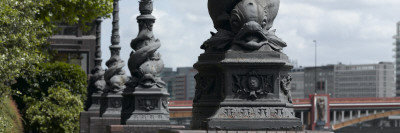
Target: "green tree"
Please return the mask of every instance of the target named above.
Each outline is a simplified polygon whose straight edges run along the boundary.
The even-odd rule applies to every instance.
[[[34,65],[40,62],[43,62],[47,57],[46,53],[41,50],[45,45],[46,39],[51,33],[49,28],[45,26],[43,22],[35,18],[35,12],[39,12],[39,8],[33,4],[35,3],[16,0],[2,0],[0,3],[0,78],[0,96],[4,97],[10,95],[11,93],[9,86],[16,77],[24,76],[23,73],[19,73],[23,70],[35,70]]]
[[[17,78],[16,83],[12,85],[13,90],[17,90],[20,93],[13,96],[17,103],[25,122],[25,129],[34,131],[47,132],[77,132],[79,125],[79,112],[83,111],[83,104],[86,99],[86,91],[87,81],[85,72],[77,65],[73,65],[61,62],[57,62],[55,63],[41,63],[37,65],[38,70],[37,73],[30,73],[23,77]]]
[[[109,17],[109,15],[112,11],[112,0],[1,0],[0,3],[0,80],[0,96],[9,96],[12,92],[8,86],[13,83],[13,80],[17,77],[24,76],[21,72],[23,70],[28,70],[35,71],[34,64],[46,61],[48,59],[48,55],[46,51],[47,46],[46,39],[57,29],[55,24],[63,22],[70,24],[74,24],[78,23],[84,29],[88,29],[87,23],[91,23],[96,17]]]
[[[12,95],[16,96],[20,101],[17,108],[24,108],[26,113],[25,103],[20,103],[25,98],[17,96],[24,96],[20,90],[12,90],[10,86],[13,84],[20,84],[14,79],[18,78],[25,79],[42,72],[38,67],[40,63],[48,61],[49,56],[47,47],[48,45],[46,41],[52,34],[57,29],[55,24],[63,22],[63,23],[74,24],[78,23],[84,29],[88,29],[86,25],[98,17],[108,17],[112,10],[112,0],[0,0],[0,98],[6,98]],[[67,89],[71,94],[75,95],[77,90],[71,86],[59,84],[55,79],[55,84],[43,90],[36,88],[39,84],[35,81],[28,84],[34,86],[28,90],[38,91],[34,93],[45,96],[49,99],[53,98],[48,96],[56,95],[56,93],[51,93],[48,88],[59,89],[63,91],[61,88]],[[0,115],[0,131],[7,127],[4,115]],[[0,108],[6,108],[5,100],[0,100]],[[45,98],[37,100],[34,104],[44,104]],[[30,118],[24,116],[25,124],[29,126]],[[79,100],[84,101],[84,95],[79,94]],[[39,113],[34,111],[29,111],[32,112]]]
[[[35,1],[39,1],[40,9],[37,15],[37,19],[44,20],[45,23],[50,25],[54,23],[61,22],[71,24],[75,24],[77,23],[85,29],[89,28],[87,24],[93,22],[93,20],[100,16],[109,17],[109,15],[112,11],[112,4],[113,0],[32,0]]]

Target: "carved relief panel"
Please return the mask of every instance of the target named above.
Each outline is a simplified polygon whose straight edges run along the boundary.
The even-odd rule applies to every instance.
[[[259,99],[261,95],[262,96],[265,96],[269,94],[267,93],[274,93],[274,75],[272,74],[262,74],[258,73],[255,71],[251,71],[245,74],[233,74],[232,77],[232,85],[233,83],[232,91],[235,95],[236,97],[249,99],[252,100]]]
[[[138,107],[137,109],[145,111],[149,111],[154,110],[160,108],[158,107],[159,103],[158,104],[159,100],[156,98],[151,98],[139,97],[141,98],[137,98],[137,107]]]

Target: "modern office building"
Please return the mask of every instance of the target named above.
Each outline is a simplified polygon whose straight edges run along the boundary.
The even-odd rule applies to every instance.
[[[166,83],[166,87],[168,91],[169,95],[170,94],[169,98],[172,99],[174,96],[173,90],[174,86],[175,76],[176,76],[176,72],[174,72],[172,68],[164,68],[162,72],[161,71],[160,76],[165,83]]]
[[[391,62],[381,62],[378,64],[374,64],[352,65],[347,65],[339,64],[335,66],[335,88],[334,97],[395,97],[394,64]]]
[[[289,74],[292,78],[291,85],[291,90],[292,98],[300,99],[301,98],[306,98],[304,94],[304,68],[300,67],[296,68],[295,68],[290,71]]]
[[[84,71],[89,75],[90,71],[94,66],[95,47],[96,41],[96,30],[94,22],[91,30],[87,31],[88,32],[83,32],[79,29],[77,25],[73,25],[61,24],[58,25],[59,29],[57,33],[49,38],[48,40],[51,49],[57,52],[54,56],[53,61],[59,61],[74,64],[80,65]]]
[[[335,86],[334,82],[334,69],[335,65],[325,65],[327,66],[311,67],[305,67],[304,70],[304,97],[307,98],[309,94],[317,93],[320,94],[330,94],[334,93]]]
[[[171,100],[193,100],[195,92],[196,80],[195,82],[194,76],[198,73],[196,72],[198,71],[191,67],[179,67],[178,66],[177,71],[173,71],[172,68],[165,68],[161,74],[161,76],[164,82],[166,82],[168,90],[169,90]]]
[[[305,67],[303,73],[301,69],[293,69],[290,73],[293,79],[292,82],[292,92],[293,98],[307,98],[309,94],[317,93],[320,94],[330,94],[333,98],[356,97],[394,97],[396,93],[395,89],[394,70],[394,64],[391,62],[381,62],[377,64],[344,65],[340,63],[336,65],[330,65],[314,67]],[[299,97],[300,92],[297,92],[301,89],[305,90],[303,97]],[[304,88],[299,87],[299,86],[303,80]]]
[[[397,26],[396,33],[397,34],[392,37],[395,39],[394,46],[395,44],[395,56],[396,72],[396,94],[399,98],[400,94],[400,21],[399,21],[396,26]]]

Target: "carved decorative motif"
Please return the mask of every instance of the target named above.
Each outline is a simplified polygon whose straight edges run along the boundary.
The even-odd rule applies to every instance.
[[[168,112],[169,112],[168,103],[168,99],[166,98],[165,97],[162,101],[162,105],[164,109]]]
[[[130,115],[128,119],[122,121],[121,123],[131,124],[160,125],[165,125],[169,124],[168,101],[167,97],[169,96],[168,92],[165,87],[165,83],[161,79],[160,74],[164,67],[164,64],[159,53],[157,51],[161,46],[160,40],[155,37],[153,33],[153,25],[155,22],[155,17],[151,15],[153,8],[153,0],[139,0],[139,9],[141,14],[137,18],[137,22],[139,26],[139,32],[136,38],[131,41],[130,45],[132,49],[128,62],[128,67],[132,77],[126,84],[127,88],[124,92],[124,96],[130,103],[124,104],[123,109],[127,111]],[[132,111],[129,106],[135,106]]]
[[[292,103],[291,92],[290,87],[290,83],[292,79],[290,75],[286,75],[288,76],[284,76],[281,80],[280,83],[280,87],[284,95],[288,96],[287,97],[288,102]]]
[[[112,108],[120,108],[122,106],[121,99],[109,99],[110,104]]]
[[[138,99],[138,104],[139,104],[138,106],[142,109],[146,111],[148,111],[156,109],[158,105],[158,100],[156,99],[140,98],[142,99]]]
[[[264,118],[294,118],[294,114],[293,110],[281,107],[225,107],[219,111],[218,114],[218,118],[230,118],[245,119]]]
[[[270,29],[277,14],[279,7],[279,0],[253,0],[229,1],[221,1],[209,0],[208,2],[210,15],[218,32],[216,33],[212,33],[212,37],[206,41],[204,43],[201,47],[202,49],[209,50],[225,51],[229,49],[232,50],[243,50],[249,51],[259,50],[262,46],[267,46],[263,51],[281,51],[283,47],[286,47],[286,43],[275,35],[275,30]],[[221,4],[229,5],[221,7]],[[230,11],[230,14],[226,13]]]
[[[159,40],[154,37],[153,32],[153,25],[155,21],[155,17],[150,14],[152,10],[152,0],[141,0],[140,3],[140,9],[141,15],[137,17],[139,25],[139,33],[137,37],[131,41],[131,47],[135,50],[131,54],[128,62],[128,66],[132,76],[132,78],[127,85],[133,88],[139,85],[144,88],[148,88],[155,87],[161,88],[165,87],[165,83],[160,79],[159,73],[163,70],[164,66],[161,56],[158,52],[156,52],[159,47],[160,49],[161,44]]]
[[[101,56],[101,40],[100,42],[101,34],[101,24],[102,20],[99,18],[95,20],[96,24],[96,47],[94,63],[95,61],[95,67],[91,70],[91,74],[92,74],[90,77],[89,87],[90,87],[94,90],[90,90],[94,93],[102,93],[104,89],[106,84],[104,78],[104,74],[105,72],[101,66],[102,61]],[[91,93],[90,91],[89,93]]]
[[[325,115],[326,109],[325,100],[321,98],[316,100],[318,101],[315,103],[317,103],[316,107],[317,105],[317,120],[320,121],[325,121]]]
[[[119,6],[118,1],[120,0],[114,0],[113,7],[114,5],[113,12],[112,32],[111,41],[112,45],[109,47],[111,52],[111,56],[109,60],[106,63],[106,64],[108,68],[105,72],[104,77],[107,84],[107,90],[105,90],[106,93],[110,92],[115,93],[122,93],[126,86],[125,85],[126,81],[128,80],[124,70],[122,69],[125,65],[124,61],[120,59],[120,51],[121,47],[119,44],[120,40],[119,31]]]
[[[91,72],[90,78],[87,90],[87,93],[88,99],[85,104],[85,110],[88,110],[92,104],[98,104],[100,103],[92,100],[92,96],[94,93],[98,93],[99,94],[103,93],[106,83],[104,79],[104,75],[105,71],[103,69],[101,65],[102,61],[101,54],[101,24],[102,20],[99,18],[97,18],[95,22],[96,22],[96,38],[95,53],[95,57],[94,61],[95,65]]]
[[[169,115],[163,114],[152,115],[144,114],[133,114],[130,119],[132,120],[139,121],[157,120],[169,120]]]
[[[244,96],[248,99],[254,100],[258,98],[259,95],[266,95],[269,93],[273,93],[273,75],[260,75],[258,74],[254,71],[250,71],[250,72],[244,75],[233,75],[234,86],[232,90],[235,93],[239,95]]]
[[[202,95],[206,94],[210,94],[215,85],[215,77],[207,76],[209,77],[201,76],[198,74],[196,74],[194,78],[195,78],[196,82],[195,92],[195,96],[194,100],[195,102],[200,99]]]

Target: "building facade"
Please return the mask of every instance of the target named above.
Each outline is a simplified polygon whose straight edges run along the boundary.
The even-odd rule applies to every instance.
[[[342,64],[322,66],[316,67],[305,67],[303,72],[300,70],[293,69],[291,73],[290,73],[293,79],[292,82],[292,92],[293,98],[307,98],[309,94],[330,94],[330,96],[335,98],[358,97],[394,97],[396,94],[395,85],[394,64],[391,62],[381,62],[377,64],[346,65]],[[304,91],[303,97],[300,97],[301,92],[297,92],[301,89],[305,90]],[[303,80],[304,88],[299,87],[302,83]]]
[[[320,94],[330,94],[334,93],[335,86],[334,82],[334,69],[335,65],[329,65],[325,66],[321,66],[314,68],[316,67],[305,67],[304,72],[304,98],[308,98],[308,95],[311,94],[315,93]]]
[[[191,67],[178,67],[176,71],[173,71],[172,68],[165,68],[161,74],[161,76],[164,82],[166,82],[168,90],[170,94],[170,98],[173,100],[193,100],[195,94],[195,90],[196,82],[194,78],[198,71]]]
[[[79,29],[77,25],[58,24],[59,31],[49,38],[48,41],[50,44],[50,48],[56,52],[54,56],[53,61],[58,61],[65,62],[71,64],[76,64],[81,66],[81,67],[88,75],[94,66],[95,51],[96,39],[96,30],[94,22],[91,30],[87,31],[88,32],[83,32]]]
[[[394,97],[395,95],[394,67],[394,64],[391,62],[381,62],[378,64],[350,65],[346,65],[340,64],[335,66],[335,92],[333,97]]]
[[[289,74],[292,78],[291,87],[291,92],[292,98],[298,99],[305,98],[304,95],[305,92],[304,87],[304,68],[300,67],[299,68],[295,68],[290,71]]]
[[[396,94],[399,98],[400,94],[400,21],[399,21],[396,26],[397,26],[396,33],[397,34],[392,37],[395,39],[394,46],[395,44],[395,56],[396,72]]]
[[[174,84],[176,73],[172,68],[164,68],[162,72],[161,71],[160,76],[165,83],[166,83],[166,87],[168,91],[168,92],[170,95],[169,97],[170,99],[174,97],[173,88],[174,88]]]

